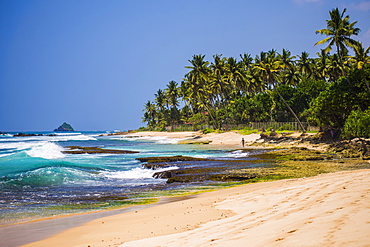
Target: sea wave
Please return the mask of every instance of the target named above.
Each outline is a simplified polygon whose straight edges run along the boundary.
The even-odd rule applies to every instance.
[[[248,152],[244,152],[241,150],[237,150],[235,151],[234,151],[230,153],[227,154],[228,157],[238,158],[247,157],[251,154]]]
[[[177,144],[179,141],[187,139],[185,138],[172,138],[161,136],[149,136],[133,137],[119,136],[121,137],[117,137],[117,139],[121,139],[130,141],[143,140],[149,141],[153,142],[157,144]]]
[[[12,152],[13,153],[8,153],[6,156],[13,154],[14,152],[25,151],[27,155],[33,157],[37,157],[47,159],[55,159],[64,158],[65,156],[62,152],[64,149],[60,146],[52,142],[44,141],[34,141],[30,142],[12,142],[0,143],[0,150],[4,150]]]
[[[65,157],[65,156],[62,152],[64,149],[60,146],[54,143],[50,142],[43,142],[38,145],[33,146],[30,150],[26,151],[27,154],[32,157],[35,157],[47,159],[60,159]]]
[[[38,187],[55,186],[65,184],[84,184],[88,183],[95,182],[96,176],[92,173],[74,168],[68,167],[59,167],[52,166],[48,167],[42,167],[37,169],[15,174],[11,177],[0,177],[0,188],[9,188],[14,187],[29,188]]]
[[[18,142],[39,141],[55,141],[53,142],[60,141],[81,141],[98,140],[92,135],[87,135],[80,133],[76,132],[78,133],[57,133],[53,135],[33,136],[15,137],[11,137],[7,136],[6,138],[0,138],[1,142]]]

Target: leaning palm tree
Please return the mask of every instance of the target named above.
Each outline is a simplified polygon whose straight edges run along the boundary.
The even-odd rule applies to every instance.
[[[346,8],[340,13],[339,9],[337,8],[329,11],[330,19],[326,21],[327,23],[327,28],[321,29],[316,31],[316,34],[320,34],[328,36],[328,37],[322,40],[315,43],[315,45],[328,43],[327,47],[323,50],[327,53],[331,51],[334,44],[337,50],[337,53],[340,59],[340,61],[343,56],[347,55],[348,51],[347,46],[352,47],[356,45],[357,41],[351,38],[352,35],[356,35],[360,32],[360,28],[354,27],[357,21],[350,23],[349,20],[349,15],[345,16]]]
[[[255,67],[259,70],[261,78],[268,84],[269,84],[278,95],[285,105],[289,110],[300,125],[303,132],[306,132],[305,128],[293,110],[286,101],[277,88],[277,84],[282,79],[280,79],[282,68],[282,63],[279,59],[275,50],[272,50],[268,52],[261,52],[259,58],[257,55],[255,61]]]

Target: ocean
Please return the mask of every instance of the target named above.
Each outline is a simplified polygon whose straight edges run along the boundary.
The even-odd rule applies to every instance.
[[[37,136],[13,136],[17,133],[0,134],[0,225],[4,225],[41,218],[103,209],[133,204],[138,200],[148,194],[173,189],[185,189],[190,186],[203,186],[207,184],[166,184],[166,179],[156,179],[152,177],[155,172],[167,169],[177,169],[176,165],[158,170],[144,169],[141,163],[135,158],[142,157],[183,155],[202,158],[227,159],[245,158],[250,154],[237,151],[216,149],[207,145],[179,145],[175,144],[181,139],[173,139],[162,137],[146,137],[128,138],[123,135],[100,136],[110,132],[67,132],[63,133],[45,132],[33,132]],[[139,153],[119,154],[70,154],[64,153],[68,146],[95,147],[106,149],[137,151]]]

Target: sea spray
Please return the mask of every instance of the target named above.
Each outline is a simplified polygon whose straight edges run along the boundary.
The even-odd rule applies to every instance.
[[[32,157],[37,157],[47,159],[60,159],[65,157],[65,156],[62,152],[64,149],[60,146],[54,143],[48,142],[41,142],[37,145],[33,146],[30,150],[26,151],[27,154]]]

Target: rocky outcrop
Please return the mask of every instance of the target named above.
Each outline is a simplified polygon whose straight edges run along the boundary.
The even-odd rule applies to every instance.
[[[352,158],[359,157],[363,159],[370,159],[370,141],[358,138],[354,138],[356,139],[342,141],[333,143],[329,145],[328,151],[336,154],[344,158]]]
[[[14,134],[13,137],[23,137],[38,136],[45,136],[42,134],[38,134],[30,133],[32,134],[26,133],[17,133],[19,134]],[[54,134],[50,134],[48,135],[44,135],[47,136],[57,136]]]
[[[249,167],[251,163],[251,160],[235,159],[227,159],[223,160],[219,159],[214,159],[198,158],[178,155],[180,156],[152,157],[148,157],[138,158],[136,159],[142,162],[146,162],[141,167],[154,170],[162,168],[166,168],[176,166],[177,168],[172,170],[158,171],[153,174],[153,177],[157,179],[167,179],[167,183],[183,183],[209,181],[242,181],[256,178],[257,174],[251,174],[247,172],[241,174],[238,169],[241,168]],[[231,172],[230,169],[234,169],[238,171],[237,173]]]
[[[60,131],[64,132],[69,131],[75,131],[71,125],[65,122],[63,124],[56,129],[53,130],[56,131]]]

